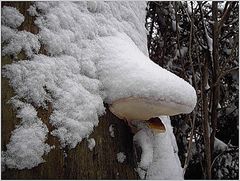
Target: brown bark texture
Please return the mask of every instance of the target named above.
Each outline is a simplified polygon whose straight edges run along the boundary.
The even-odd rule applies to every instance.
[[[44,158],[46,162],[41,164],[34,168],[21,170],[7,168],[2,174],[1,178],[4,179],[138,179],[138,175],[135,171],[136,164],[133,152],[133,136],[128,126],[109,111],[106,104],[106,114],[99,118],[99,124],[88,138],[95,138],[96,145],[92,151],[89,150],[87,140],[84,140],[73,149],[61,148],[58,139],[50,135],[49,132],[47,143],[51,145],[55,144],[55,149],[51,150]],[[11,133],[20,120],[16,117],[16,113],[10,104],[6,104],[8,100],[15,95],[15,94],[9,83],[8,79],[1,77],[1,141],[2,152],[6,150],[6,146],[9,142]],[[30,16],[27,11],[32,2],[24,1],[26,2],[2,2],[1,7],[5,6],[10,6],[15,7],[25,16],[25,20],[18,30],[25,30],[34,33],[38,33],[38,29],[34,24],[35,18]],[[46,124],[50,132],[54,129],[49,123],[49,119],[52,109],[51,103],[48,104],[48,109],[41,108],[37,108],[39,118]],[[1,58],[1,66],[12,63],[14,58],[10,56],[5,56]],[[124,152],[126,156],[126,160],[122,163],[117,162],[117,153]],[[111,137],[109,130],[110,125],[114,126],[115,137]],[[19,61],[26,58],[24,52],[22,52],[17,55]],[[40,53],[45,53],[44,47],[42,45]]]

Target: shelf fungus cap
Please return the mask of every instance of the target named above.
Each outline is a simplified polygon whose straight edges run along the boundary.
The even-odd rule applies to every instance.
[[[122,98],[115,101],[110,105],[110,111],[115,115],[121,119],[124,119],[129,121],[134,120],[148,120],[154,117],[157,117],[161,115],[167,115],[171,116],[183,113],[189,113],[193,110],[194,106],[193,105],[191,106],[182,104],[175,102],[167,102],[159,100],[160,101],[155,101],[150,99],[144,98],[129,97],[127,98]]]
[[[106,96],[105,102],[110,105],[110,111],[118,117],[127,121],[138,120],[148,120],[155,117],[166,115],[170,116],[185,113],[190,113],[194,108],[196,104],[197,98],[195,89],[187,82],[181,78],[167,70],[161,67],[149,59],[136,45],[128,35],[119,33],[111,37],[104,37],[100,40],[105,53],[102,57],[98,64],[99,77],[101,82],[102,82],[105,90]]]

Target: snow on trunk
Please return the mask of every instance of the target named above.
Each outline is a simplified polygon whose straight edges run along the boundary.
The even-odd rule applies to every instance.
[[[98,39],[101,37],[112,36],[119,32],[123,32],[132,39],[142,52],[147,56],[147,46],[146,31],[144,27],[146,2],[79,2],[61,2],[35,2],[29,9],[30,15],[36,15],[36,19],[34,23],[38,26],[40,32],[36,35],[25,31],[19,31],[16,29],[24,21],[24,17],[16,8],[8,7],[2,7],[2,42],[5,42],[2,52],[5,56],[11,54],[16,55],[23,50],[27,55],[30,60],[25,60],[14,62],[3,67],[3,76],[8,78],[10,83],[18,97],[20,99],[37,107],[46,107],[48,101],[52,103],[53,111],[49,120],[55,129],[50,134],[59,138],[62,147],[66,146],[73,148],[80,142],[92,133],[94,126],[98,126],[98,117],[104,114],[105,110],[103,103],[104,98],[107,96],[99,79],[98,68],[98,63],[104,50],[100,48]],[[11,168],[30,168],[35,166],[42,162],[42,151],[41,154],[29,154],[29,160],[37,159],[32,165],[28,161],[20,163],[18,157],[11,157],[13,164],[7,161],[4,164]],[[12,142],[16,139],[11,139],[10,145],[14,145],[6,153],[11,152],[14,148],[16,156],[21,154],[21,149],[17,149],[17,145]],[[40,46],[40,41],[47,50],[47,55],[38,54]],[[35,144],[31,141],[26,148],[26,152]],[[37,129],[41,135],[45,135],[45,129]],[[31,129],[35,126],[29,119],[29,126]],[[42,121],[36,117],[38,123]],[[12,137],[15,138],[16,136],[13,133]],[[17,144],[22,141],[18,140]]]
[[[37,117],[37,113],[33,106],[29,104],[25,103],[13,98],[10,102],[12,103],[17,111],[17,118],[21,118],[21,122],[17,125],[15,130],[13,131],[10,139],[10,143],[6,145],[8,151],[3,151],[1,155],[2,167],[4,171],[6,164],[10,168],[24,169],[27,168],[29,169],[38,165],[39,164],[44,162],[43,155],[48,153],[52,148],[45,142],[47,138],[48,130],[47,126]]]
[[[147,127],[143,128],[138,132],[134,135],[134,141],[137,145],[141,147],[142,151],[141,159],[138,165],[137,171],[141,179],[157,179],[166,180],[164,179],[171,180],[178,180],[183,179],[183,171],[178,155],[178,150],[174,134],[171,126],[171,122],[169,116],[160,116],[160,118],[166,127],[166,133],[156,133]]]
[[[15,28],[21,24],[23,20],[22,16],[13,9],[5,9],[2,15],[6,45],[2,50],[7,54],[16,54],[23,49],[31,59],[12,63],[3,67],[3,75],[9,79],[12,87],[20,99],[39,107],[46,107],[46,102],[51,102],[53,109],[49,122],[56,128],[50,133],[59,138],[62,147],[74,148],[82,139],[87,138],[98,124],[98,117],[104,114],[103,100],[110,104],[115,100],[128,97],[141,97],[160,105],[158,109],[166,107],[166,115],[191,112],[196,103],[196,94],[194,89],[182,79],[153,63],[147,56],[147,40],[145,26],[145,13],[146,2],[80,2],[36,2],[29,10],[30,14],[37,15],[35,23],[39,28],[39,34],[35,35],[24,32],[18,32]],[[143,149],[142,159],[139,166],[146,170],[146,179],[183,179],[182,171],[177,154],[177,148],[168,117],[160,117],[167,128],[166,133],[154,134],[147,128],[142,129],[134,138]],[[48,131],[34,111],[34,115],[31,120],[24,121],[24,125],[19,127],[14,131],[3,161],[10,168],[31,168],[43,162],[42,156],[49,151],[48,146],[44,144]],[[48,51],[48,55],[37,54],[40,41]],[[36,133],[28,142],[21,144],[30,135],[21,133]],[[89,148],[93,150],[94,144],[93,139],[89,144]],[[120,155],[123,162],[125,157]],[[27,122],[28,127],[24,126]],[[138,171],[141,177],[142,173]]]

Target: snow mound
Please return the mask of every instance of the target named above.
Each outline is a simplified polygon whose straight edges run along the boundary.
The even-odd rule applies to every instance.
[[[23,50],[29,58],[30,57],[35,53],[39,53],[38,52],[40,48],[40,44],[38,40],[38,36],[26,31],[18,31],[14,32],[14,30],[6,29],[8,28],[4,27],[3,26],[2,37],[4,37],[3,41],[6,41],[8,44],[2,48],[2,54],[3,56],[8,55],[16,55],[19,53]]]
[[[1,9],[1,24],[4,25],[8,26],[12,28],[16,28],[20,26],[23,22],[24,21],[24,17],[16,8],[7,6],[3,6]]]
[[[51,102],[53,107],[53,112],[50,118],[50,122],[56,129],[51,134],[58,137],[63,147],[67,146],[73,148],[84,138],[90,135],[93,130],[93,127],[98,125],[98,117],[104,113],[103,101],[106,96],[99,78],[98,69],[97,65],[104,51],[99,44],[98,37],[113,36],[118,32],[124,32],[129,35],[143,52],[147,55],[146,36],[145,38],[146,31],[144,27],[146,2],[35,2],[33,6],[29,9],[32,15],[37,15],[35,23],[39,28],[39,34],[33,36],[28,32],[17,32],[11,31],[6,39],[9,43],[5,48],[3,54],[16,54],[23,48],[31,59],[13,63],[4,67],[3,71],[3,75],[10,79],[10,83],[19,97],[34,105],[46,107],[46,102]],[[48,52],[48,56],[42,55],[31,55],[39,51],[38,41],[43,43]],[[7,27],[4,32],[8,32]]]
[[[190,113],[196,105],[196,92],[192,86],[181,78],[163,68],[151,61],[148,57],[144,55],[130,38],[122,33],[120,33],[113,37],[102,37],[98,40],[101,42],[104,54],[102,56],[101,60],[98,64],[98,69],[100,77],[100,80],[103,84],[107,95],[108,95],[105,101],[110,104],[119,99],[131,97],[144,98],[160,104],[169,104],[172,110],[179,110],[174,114],[186,113]]]
[[[5,42],[9,42],[11,39],[11,37],[12,39],[17,32],[16,31],[16,30],[13,29],[7,26],[1,25],[1,43]]]
[[[10,140],[10,143],[7,144],[7,151],[2,151],[2,166],[6,165],[8,168],[12,168],[23,169],[27,168],[29,169],[38,165],[39,164],[44,162],[42,156],[50,151],[51,147],[47,144],[45,142],[47,138],[48,130],[45,124],[37,117],[37,113],[33,106],[29,105],[31,104],[24,103],[16,99],[12,99],[11,102],[17,110],[17,118],[21,118],[21,122],[12,133]]]
[[[35,55],[31,61],[20,61],[10,65],[6,65],[3,70],[3,75],[10,79],[10,83],[19,96],[25,98],[28,102],[32,102],[39,106],[46,106],[46,102],[52,102],[53,112],[50,117],[50,122],[56,129],[52,131],[53,135],[58,137],[63,147],[68,145],[72,148],[74,148],[78,142],[89,135],[92,131],[94,126],[98,125],[98,117],[104,113],[104,108],[102,99],[100,95],[100,84],[98,80],[90,78],[81,73],[81,65],[75,58],[70,56],[50,57],[43,55]]]
[[[1,43],[5,42],[6,44],[2,49],[2,54],[3,56],[8,55],[16,55],[22,51],[22,50],[25,51],[26,55],[29,57],[38,52],[40,48],[40,44],[38,40],[38,36],[26,31],[17,31],[15,28],[19,27],[22,23],[24,21],[24,17],[16,8],[12,7],[4,6],[2,9],[1,22],[2,20],[1,35]]]
[[[149,167],[152,162],[153,158],[153,147],[151,138],[152,134],[151,130],[149,129],[144,128],[142,129],[134,135],[133,141],[137,143],[137,145],[141,147],[141,152],[142,150],[140,162],[138,164],[138,169],[141,169],[138,171],[138,172],[141,178],[143,179],[143,178],[140,170],[146,170],[144,171],[148,170]]]
[[[158,118],[160,118],[166,127],[166,133],[155,133],[147,127],[142,129],[137,133],[136,133],[134,137],[134,141],[141,147],[142,151],[141,160],[138,164],[137,172],[142,179],[148,179],[153,180],[151,179],[170,180],[178,180],[183,179],[183,172],[180,161],[178,157],[178,150],[175,138],[172,129],[169,117],[167,116],[162,116]]]
[[[45,142],[48,131],[46,127],[37,116],[36,110],[30,105],[47,107],[47,103],[51,103],[53,111],[50,117],[50,122],[55,129],[50,133],[58,137],[63,147],[67,146],[73,148],[92,133],[94,126],[98,126],[98,117],[104,114],[105,109],[103,103],[105,101],[110,104],[117,99],[129,97],[143,97],[158,103],[164,102],[171,103],[178,109],[178,113],[183,113],[191,112],[196,103],[196,94],[194,89],[182,79],[155,64],[148,57],[146,31],[144,27],[146,2],[86,2],[82,1],[72,2],[36,2],[29,11],[33,15],[37,15],[35,23],[39,28],[39,35],[34,35],[28,32],[15,30],[24,20],[23,16],[13,8],[2,8],[2,33],[3,41],[8,43],[3,49],[3,55],[10,54],[17,54],[23,49],[30,59],[12,63],[3,67],[3,76],[8,78],[18,98],[29,103],[22,103],[18,115],[22,120],[21,124],[14,130],[6,152],[2,152],[4,162],[10,168],[31,168],[43,162],[42,155],[49,153],[50,147]],[[177,178],[181,172],[179,168],[174,144],[172,132],[169,127],[170,132],[165,134],[150,136],[152,147],[145,148],[142,157],[141,165],[144,169],[148,168],[147,178]],[[39,41],[43,44],[49,55],[37,54],[40,47]],[[118,161],[122,163],[127,158],[121,151],[117,156]],[[90,150],[95,145],[93,139],[89,143]],[[19,105],[18,101],[13,101],[13,105]],[[149,140],[142,140],[142,145]],[[176,170],[174,174],[169,171]],[[149,154],[149,148],[153,149]],[[147,160],[152,158],[152,162]]]

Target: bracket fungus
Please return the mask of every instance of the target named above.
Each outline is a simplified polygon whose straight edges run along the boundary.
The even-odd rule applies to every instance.
[[[106,90],[109,99],[105,101],[110,104],[110,111],[121,119],[124,119],[128,121],[139,120],[146,120],[163,115],[171,116],[183,113],[190,113],[195,107],[197,98],[195,89],[186,81],[156,64],[152,61],[141,51],[138,48],[130,38],[124,34],[119,33],[115,36],[110,38],[106,37],[102,38],[101,42],[105,51],[103,52],[107,52],[99,66],[105,68],[100,70],[103,77],[100,77]],[[155,120],[153,125],[150,121],[150,127],[158,127]],[[161,124],[159,126],[160,129]]]

